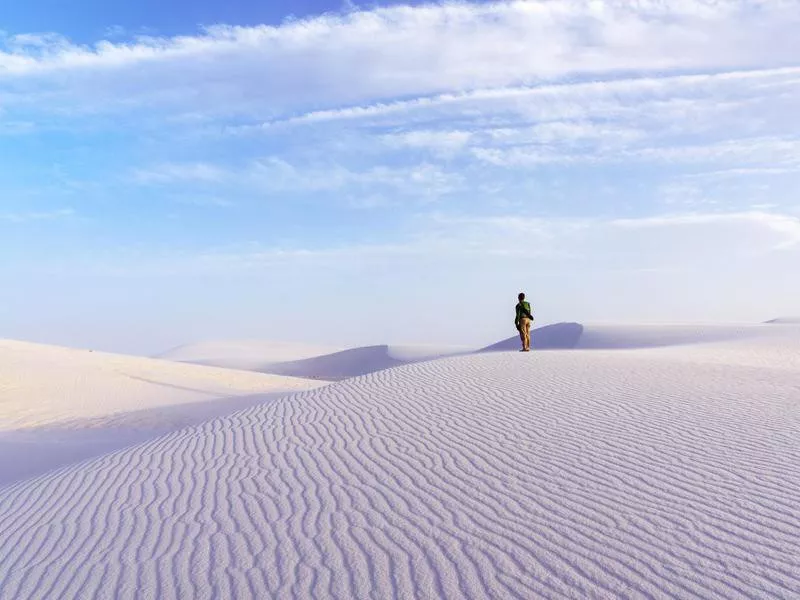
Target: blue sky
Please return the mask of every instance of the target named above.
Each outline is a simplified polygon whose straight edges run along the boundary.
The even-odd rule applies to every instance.
[[[17,4],[2,15],[0,49],[0,336],[141,353],[208,338],[259,338],[351,344],[397,342],[488,344],[507,335],[516,292],[529,291],[539,321],[756,321],[800,312],[800,120],[795,113],[800,99],[800,3],[746,0],[718,2],[527,1],[435,4],[290,2],[72,3],[68,9],[53,0]]]

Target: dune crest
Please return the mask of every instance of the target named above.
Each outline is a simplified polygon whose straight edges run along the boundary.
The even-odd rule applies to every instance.
[[[343,349],[317,345],[287,342],[276,342],[261,340],[222,340],[201,342],[183,345],[154,356],[160,359],[218,367],[254,371],[258,371],[271,363],[301,360],[337,352]]]
[[[769,337],[773,334],[763,325],[674,324],[593,324],[560,323],[533,329],[532,334],[532,348],[540,350],[587,349],[628,349],[628,350],[751,340],[763,337]],[[507,351],[519,349],[520,343],[518,336],[514,336],[482,349],[481,352]]]
[[[262,372],[286,376],[336,381],[368,374],[406,364],[469,353],[469,349],[425,346],[401,346],[379,345],[374,346],[355,348],[335,353],[302,360],[277,363],[263,367]]]

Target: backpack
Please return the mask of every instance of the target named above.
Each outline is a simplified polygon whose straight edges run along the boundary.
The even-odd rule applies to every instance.
[[[522,316],[527,318],[531,320],[532,322],[533,318],[533,317],[529,309],[527,308],[526,308],[525,304],[521,302],[520,304],[522,309]]]

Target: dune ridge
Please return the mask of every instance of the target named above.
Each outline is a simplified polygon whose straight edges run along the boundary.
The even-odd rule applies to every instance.
[[[800,317],[786,317],[782,318],[778,318],[767,321],[766,323],[771,324],[797,325],[800,324]]]
[[[713,324],[598,324],[559,323],[536,328],[532,332],[532,348],[540,350],[562,350],[567,349],[590,350],[603,350],[618,349],[631,350],[677,346],[707,344],[736,341],[745,341],[765,337],[772,340],[774,332],[763,324],[747,324],[735,325]],[[515,335],[480,350],[480,352],[507,351],[519,349],[519,338]]]
[[[360,347],[306,359],[276,363],[262,367],[261,372],[278,375],[302,378],[322,379],[330,381],[338,381],[412,363],[469,353],[470,349],[447,347],[423,346],[400,346],[378,345],[376,346]]]
[[[259,340],[214,340],[181,345],[153,357],[159,359],[241,370],[259,371],[266,366],[274,363],[301,360],[341,351],[343,348],[334,348],[326,346],[287,342]]]

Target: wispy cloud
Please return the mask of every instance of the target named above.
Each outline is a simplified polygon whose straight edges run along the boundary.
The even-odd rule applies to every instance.
[[[65,208],[51,211],[33,212],[0,213],[0,221],[3,221],[18,224],[39,221],[47,221],[72,217],[76,214],[74,210],[70,208]]]
[[[124,37],[128,35],[128,30],[124,27],[120,25],[113,25],[108,27],[104,30],[103,34],[105,38],[110,40]]]
[[[450,193],[463,185],[463,177],[456,173],[450,173],[435,165],[423,163],[400,168],[377,166],[357,171],[333,163],[299,166],[277,157],[266,157],[238,166],[221,166],[203,163],[183,164],[163,164],[133,171],[132,180],[144,185],[204,184],[216,184],[241,190],[278,193],[330,192],[353,188],[369,189],[376,188],[385,188],[426,198],[433,198]]]
[[[36,132],[37,130],[36,124],[30,121],[0,121],[0,136],[6,135],[11,136],[30,134]]]
[[[285,118],[267,121],[258,125],[231,127],[229,131],[267,130],[280,127],[341,122],[391,123],[400,116],[406,122],[425,121],[437,116],[468,117],[472,120],[481,113],[511,115],[514,121],[524,118],[534,121],[580,120],[595,117],[630,115],[633,106],[636,114],[667,120],[679,116],[698,118],[697,110],[706,98],[717,97],[713,110],[718,114],[741,105],[731,102],[731,98],[741,98],[748,103],[760,98],[774,99],[777,90],[794,94],[800,86],[800,66],[764,69],[733,70],[692,75],[661,73],[656,76],[623,77],[616,73],[607,73],[605,80],[598,80],[510,87],[502,86],[419,97],[412,99],[313,111]],[[721,103],[718,96],[726,99]]]
[[[267,138],[300,135],[316,130],[332,136],[343,130],[363,136],[354,143],[365,145],[364,139],[374,136],[388,149],[430,152],[433,157],[450,158],[458,155],[494,167],[525,169],[545,165],[660,163],[699,169],[743,174],[754,169],[772,169],[787,174],[796,170],[800,132],[791,125],[796,104],[800,101],[800,67],[693,75],[679,75],[509,88],[486,89],[463,93],[452,93],[401,101],[311,112],[254,126],[245,124],[226,131],[264,133]]]
[[[608,222],[613,227],[629,229],[680,228],[690,226],[699,226],[732,224],[743,224],[767,229],[782,238],[776,248],[790,247],[800,244],[800,218],[790,215],[753,210],[745,212],[698,214],[670,215],[632,219],[618,219]]]
[[[180,182],[215,183],[221,182],[229,178],[231,174],[223,168],[214,165],[202,163],[192,164],[162,164],[147,168],[140,168],[133,171],[132,176],[135,181],[142,184],[166,184]]]
[[[246,270],[270,267],[314,264],[335,267],[351,264],[388,264],[394,260],[415,263],[445,260],[470,261],[512,257],[523,265],[531,263],[550,269],[570,269],[585,265],[622,272],[655,272],[664,270],[707,269],[710,265],[729,262],[745,256],[761,255],[782,251],[797,251],[800,246],[800,218],[775,212],[750,211],[739,213],[695,213],[624,219],[555,218],[516,216],[478,216],[435,213],[420,215],[423,226],[412,234],[378,243],[316,244],[300,243],[277,245],[254,242],[210,248],[198,254],[158,257],[149,268],[157,270]],[[650,242],[642,244],[642,235]],[[695,231],[687,236],[687,229]]]
[[[473,134],[467,131],[449,130],[440,131],[434,130],[414,130],[410,131],[386,134],[381,137],[384,144],[391,148],[402,149],[425,149],[444,156],[449,156],[464,148],[469,142]]]
[[[787,175],[800,173],[800,160],[796,166],[774,167],[769,166],[733,168],[706,171],[699,173],[686,174],[683,179],[690,180],[719,180],[734,179],[742,177],[769,177],[779,175]]]
[[[746,165],[763,165],[769,169],[766,165],[777,165],[785,171],[788,167],[792,172],[797,168],[800,151],[800,138],[764,138],[728,140],[718,142],[635,147],[622,144],[609,145],[604,137],[597,137],[596,143],[577,152],[563,139],[557,143],[549,142],[545,139],[537,139],[532,143],[521,147],[505,148],[477,148],[473,150],[474,156],[480,160],[499,166],[526,166],[557,163],[642,162],[680,163],[692,165],[723,164]],[[629,139],[634,140],[644,137],[632,135]],[[739,169],[740,173],[746,170]]]
[[[628,248],[629,253],[646,248],[640,237],[627,239],[623,236],[628,232],[635,234],[661,230],[663,237],[651,238],[650,242],[657,240],[666,255],[676,249],[683,249],[682,256],[687,248],[696,253],[699,262],[712,250],[721,256],[753,251],[759,253],[798,247],[800,243],[800,218],[791,214],[762,210],[750,210],[738,212],[679,213],[645,217],[620,218],[580,217],[534,217],[514,215],[486,216],[469,216],[437,215],[432,218],[439,232],[449,232],[445,235],[463,235],[465,239],[480,240],[498,252],[521,253],[531,252],[554,256],[591,256],[595,253],[608,261],[610,248]],[[693,230],[696,235],[688,238],[686,230]]]

